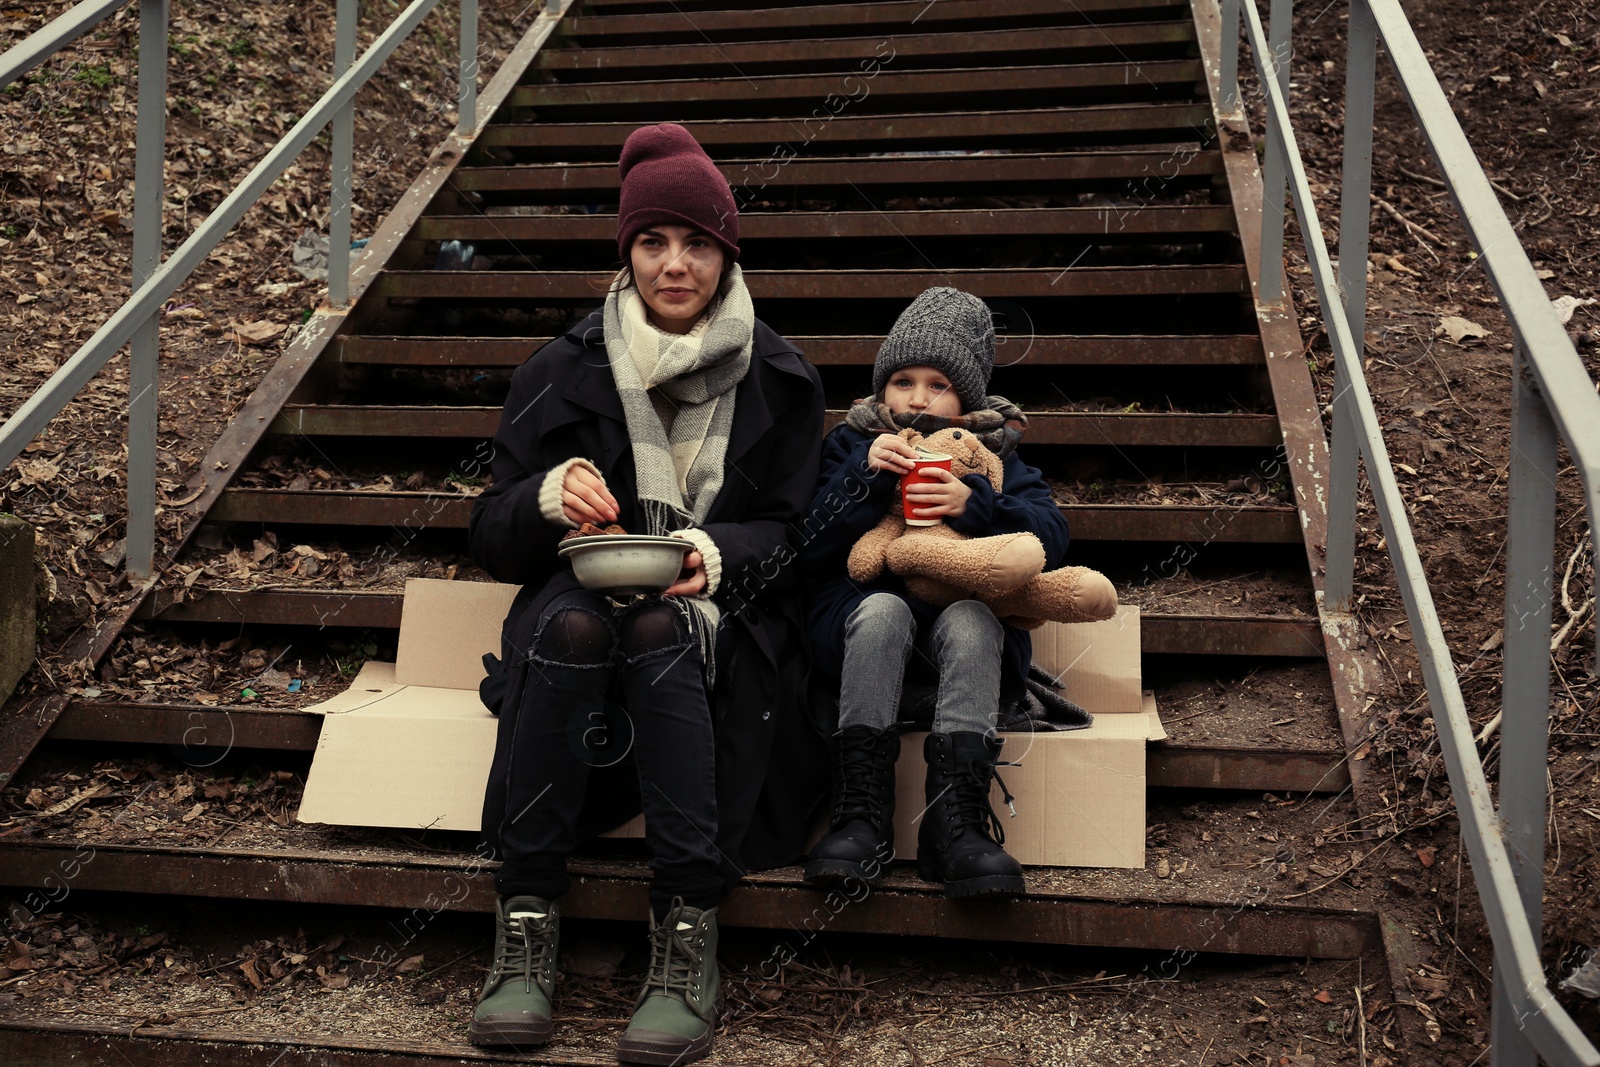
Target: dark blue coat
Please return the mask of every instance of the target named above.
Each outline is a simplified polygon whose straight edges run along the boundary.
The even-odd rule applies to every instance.
[[[841,424],[824,440],[818,486],[800,533],[802,568],[815,585],[809,625],[815,670],[836,697],[842,666],[845,621],[860,602],[871,592],[890,591],[902,596],[911,605],[921,627],[930,623],[940,610],[907,594],[902,580],[887,572],[866,585],[854,582],[845,571],[848,554],[860,537],[875,526],[890,508],[899,505],[897,473],[885,470],[869,471],[865,462],[873,437]],[[985,477],[972,473],[961,480],[973,490],[964,515],[945,520],[954,530],[973,537],[1027,531],[1038,536],[1045,550],[1047,570],[1063,565],[1070,538],[1067,520],[1060,512],[1043,476],[1013,452],[1004,462],[1003,489],[997,494]],[[1000,702],[1022,700],[1032,649],[1029,632],[1006,625]]]

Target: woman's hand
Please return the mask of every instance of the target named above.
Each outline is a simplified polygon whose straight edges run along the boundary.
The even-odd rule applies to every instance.
[[[890,470],[902,474],[912,470],[917,453],[913,447],[902,438],[894,434],[885,433],[878,436],[869,448],[868,457],[868,468],[874,470]]]
[[[913,507],[912,517],[922,519],[945,517],[956,517],[964,514],[972,489],[948,471],[941,468],[924,468],[920,473],[920,477],[936,479],[930,482],[919,481],[905,490],[905,499]]]
[[[683,571],[677,581],[663,592],[662,596],[694,596],[704,592],[707,584],[707,575],[703,557],[699,550],[688,552],[683,562]]]
[[[586,522],[601,525],[613,523],[620,514],[617,501],[607,488],[603,479],[582,464],[575,464],[567,472],[563,482],[563,514],[577,527]]]

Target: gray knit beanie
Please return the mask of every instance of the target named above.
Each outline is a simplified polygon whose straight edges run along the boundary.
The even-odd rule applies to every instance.
[[[964,414],[983,409],[994,360],[995,339],[991,311],[978,297],[947,286],[926,289],[901,313],[877,354],[873,376],[873,393],[880,397],[893,372],[910,365],[932,366],[948,378],[962,404]]]

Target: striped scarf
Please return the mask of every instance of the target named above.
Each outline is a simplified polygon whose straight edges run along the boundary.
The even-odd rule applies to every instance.
[[[1013,453],[1026,431],[1027,417],[1014,403],[1001,396],[987,396],[984,401],[985,407],[959,416],[939,416],[922,413],[905,412],[897,415],[890,412],[888,405],[872,396],[857,400],[849,410],[845,421],[852,429],[871,435],[885,433],[898,434],[902,429],[913,428],[925,436],[950,427],[973,433],[992,452],[1003,460]]]
[[[613,290],[607,295],[603,313],[603,329],[609,363],[622,405],[633,452],[638,498],[647,529],[642,532],[658,536],[705,523],[723,483],[725,458],[734,416],[736,388],[748,371],[752,356],[755,312],[739,266],[734,264],[696,329],[685,335],[668,334],[649,323],[644,300],[635,286]],[[674,599],[701,646],[709,686],[714,682],[714,640],[721,613],[708,596]],[[651,391],[665,398],[667,409],[674,412],[669,433],[652,399]]]

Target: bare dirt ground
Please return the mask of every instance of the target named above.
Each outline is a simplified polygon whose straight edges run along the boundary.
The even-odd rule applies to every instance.
[[[758,1062],[1048,1063],[1112,1059],[1130,1063],[1354,1062],[1362,1035],[1378,1064],[1396,1012],[1372,999],[1374,977],[1332,964],[1213,963],[1160,988],[1137,980],[1150,961],[1103,960],[1091,954],[838,941],[817,973],[797,972],[737,1004],[731,1050]],[[1476,725],[1498,711],[1511,335],[1390,79],[1379,85],[1367,372]],[[230,928],[245,908],[150,902],[143,918],[85,898],[82,909],[6,926],[6,1013],[26,1010],[23,983],[52,978],[39,1013],[84,1011],[62,999],[110,979],[136,991],[151,1026],[215,1009],[217,1029],[307,1026],[335,995],[346,1020],[389,1003],[379,1029],[396,1037],[459,1032],[485,948],[476,926],[403,973],[359,974],[345,945],[383,936],[358,929],[300,932],[293,917],[263,917],[246,950],[216,944],[207,923]],[[127,294],[133,124],[133,15],[128,11],[0,97],[0,336],[14,356],[0,369],[0,400],[9,411],[42,382]],[[1553,298],[1595,299],[1600,15],[1575,2],[1505,5],[1444,0],[1408,6],[1420,37]],[[1392,783],[1377,819],[1398,832],[1371,868],[1316,858],[1332,879],[1366,877],[1432,954],[1411,983],[1439,1037],[1411,1061],[1470,1064],[1484,1051],[1489,944],[1455,826],[1438,745],[1375,514],[1364,502],[1357,546],[1362,620],[1394,677],[1378,704],[1385,725],[1367,756]],[[163,316],[162,492],[175,493],[323,292],[289,267],[294,239],[325,224],[328,157],[319,141],[174,299]],[[324,4],[201,5],[174,3],[167,249],[171,250],[327,83],[333,25]],[[36,525],[57,592],[44,615],[43,663],[26,684],[54,687],[66,682],[51,652],[127,595],[119,577],[126,363],[120,356],[0,479],[0,505]],[[1600,843],[1600,703],[1593,658],[1594,580],[1587,527],[1570,470],[1561,478],[1554,594],[1555,651],[1545,960],[1554,983],[1600,941],[1595,855]],[[452,121],[453,34],[438,12],[358,99],[355,235],[368,235]],[[1305,4],[1296,20],[1295,93],[1305,152],[1330,240],[1337,232],[1344,8]],[[138,631],[118,648],[116,678],[208,693],[290,665],[255,643],[174,651]],[[216,796],[186,794],[168,821],[219,832],[242,813],[277,824],[295,772],[268,766]],[[603,1033],[626,1013],[627,981],[581,975],[569,988],[586,1027]],[[1325,398],[1333,376],[1302,257],[1291,239],[1290,275]],[[484,6],[490,71],[534,15],[519,4]],[[219,559],[280,572],[316,555],[274,545],[216,547]],[[0,13],[0,45],[18,40],[66,5],[17,2]],[[1577,304],[1569,326],[1592,377],[1600,365],[1600,306]],[[378,650],[356,635],[325,662],[296,664],[296,675],[331,677]],[[62,793],[17,794],[9,810],[37,813],[96,783],[58,781]],[[1583,1028],[1600,1037],[1595,1002],[1560,994]],[[1180,714],[1202,729],[1207,694],[1194,691]],[[767,943],[753,935],[734,955],[758,967]],[[1309,690],[1287,677],[1271,691],[1280,703]],[[80,803],[84,819],[131,782]],[[187,783],[160,769],[170,801]],[[1013,981],[1017,996],[996,996],[995,973]],[[1483,742],[1492,781],[1498,740]],[[1260,843],[1240,863],[1278,854]],[[1204,494],[1237,492],[1219,481]]]

